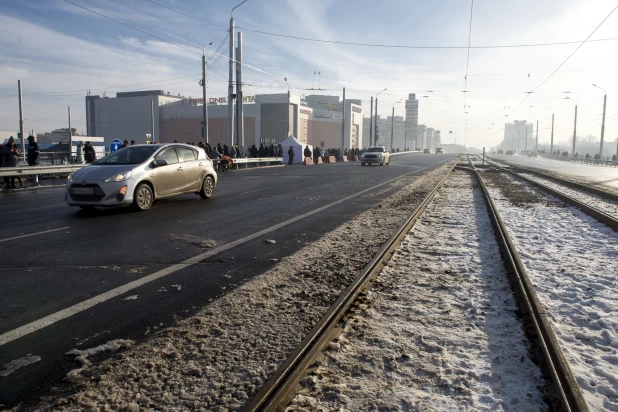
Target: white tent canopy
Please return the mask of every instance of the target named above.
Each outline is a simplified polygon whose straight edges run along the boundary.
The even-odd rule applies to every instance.
[[[288,165],[289,159],[288,151],[291,146],[294,151],[293,163],[297,163],[302,164],[304,159],[303,150],[308,146],[313,154],[313,147],[310,145],[304,144],[298,140],[291,134],[287,139],[282,142],[281,145],[283,149],[283,163]]]

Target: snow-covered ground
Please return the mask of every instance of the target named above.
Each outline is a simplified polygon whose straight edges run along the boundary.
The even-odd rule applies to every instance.
[[[618,203],[610,199],[607,199],[595,194],[591,194],[562,185],[548,179],[543,178],[533,174],[527,173],[519,173],[529,179],[538,182],[562,193],[579,201],[595,208],[617,219],[618,219]]]
[[[296,397],[288,411],[318,411],[473,410],[539,411],[548,409],[542,398],[546,385],[537,366],[530,358],[530,344],[524,333],[500,253],[482,195],[479,190],[472,190],[478,184],[468,173],[457,171],[450,179],[410,232],[387,266],[380,274],[364,310],[347,323],[337,343],[332,345],[317,369],[302,381],[304,388]]]
[[[224,411],[241,409],[296,346],[355,276],[362,270],[388,238],[403,222],[444,175],[448,166],[433,171],[422,178],[407,176],[392,184],[400,190],[385,201],[292,255],[283,259],[272,269],[229,292],[194,315],[169,328],[152,333],[147,341],[98,364],[91,359],[76,365],[81,370],[70,377],[78,384],[67,388],[67,384],[58,388],[59,393],[44,400],[38,408],[44,410],[195,410]],[[75,354],[91,353],[86,350]],[[379,192],[370,196],[380,196]]]
[[[562,202],[543,193],[502,173],[484,172],[484,176],[501,215],[514,241],[541,300],[548,310],[549,316],[567,359],[580,385],[591,410],[598,411],[603,410],[618,411],[618,301],[616,294],[618,287],[618,234],[574,208],[565,206]]]

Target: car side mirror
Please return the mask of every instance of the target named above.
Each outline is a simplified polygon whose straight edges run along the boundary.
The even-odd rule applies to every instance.
[[[153,161],[153,165],[154,167],[158,167],[165,166],[169,164],[167,161],[168,160],[161,159],[157,159]]]

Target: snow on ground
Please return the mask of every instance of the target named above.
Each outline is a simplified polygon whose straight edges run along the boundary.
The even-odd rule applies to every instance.
[[[369,262],[388,238],[403,222],[444,175],[447,167],[441,167],[419,179],[416,175],[403,177],[382,190],[399,189],[395,195],[290,256],[284,258],[269,271],[251,280],[218,299],[194,315],[169,328],[152,333],[147,341],[81,372],[83,379],[71,388],[61,384],[56,393],[41,402],[37,409],[72,410],[88,409],[101,410],[136,410],[140,409],[225,411],[241,409],[260,388],[351,281]],[[369,196],[383,196],[379,190]]]
[[[543,178],[533,174],[525,173],[520,173],[525,177],[531,180],[538,182],[562,193],[579,201],[595,208],[617,219],[618,219],[618,202],[604,198],[598,195],[584,192],[580,190],[573,189],[555,182],[551,180]]]
[[[26,356],[15,360],[3,365],[4,369],[0,371],[0,377],[5,377],[12,373],[21,368],[40,361],[42,357],[38,356],[34,356],[30,354]]]
[[[378,277],[368,305],[346,325],[334,351],[328,351],[317,369],[303,381],[304,388],[289,407],[289,411],[321,411],[344,410],[356,411],[435,410],[490,410],[535,411],[548,409],[543,399],[545,382],[538,367],[530,358],[530,344],[524,333],[521,321],[516,314],[517,308],[482,195],[472,177],[464,172],[455,172],[402,243],[387,266]]]
[[[618,288],[618,235],[610,229],[574,208],[565,206],[562,202],[543,193],[502,173],[484,172],[490,192],[513,239],[540,298],[549,311],[549,317],[568,361],[580,385],[591,410],[603,410],[618,411],[618,300],[615,295]]]

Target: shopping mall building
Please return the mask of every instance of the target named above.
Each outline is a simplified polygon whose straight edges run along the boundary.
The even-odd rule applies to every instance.
[[[244,96],[243,111],[243,138],[242,147],[264,144],[276,144],[285,140],[289,132],[302,142],[314,146],[328,148],[342,148],[342,127],[346,126],[343,133],[343,148],[362,148],[363,111],[361,101],[346,99],[345,104],[336,96],[313,95],[301,96],[286,93]],[[86,111],[88,136],[104,136],[107,147],[115,139],[134,141],[145,144],[148,134],[154,134],[153,142],[199,142],[202,138],[202,128],[203,109],[202,100],[174,96],[159,90],[138,92],[120,93],[113,97],[86,95]],[[228,107],[226,98],[209,98],[208,111],[208,140],[211,145],[219,143],[228,145]],[[235,126],[234,143],[238,142]]]

